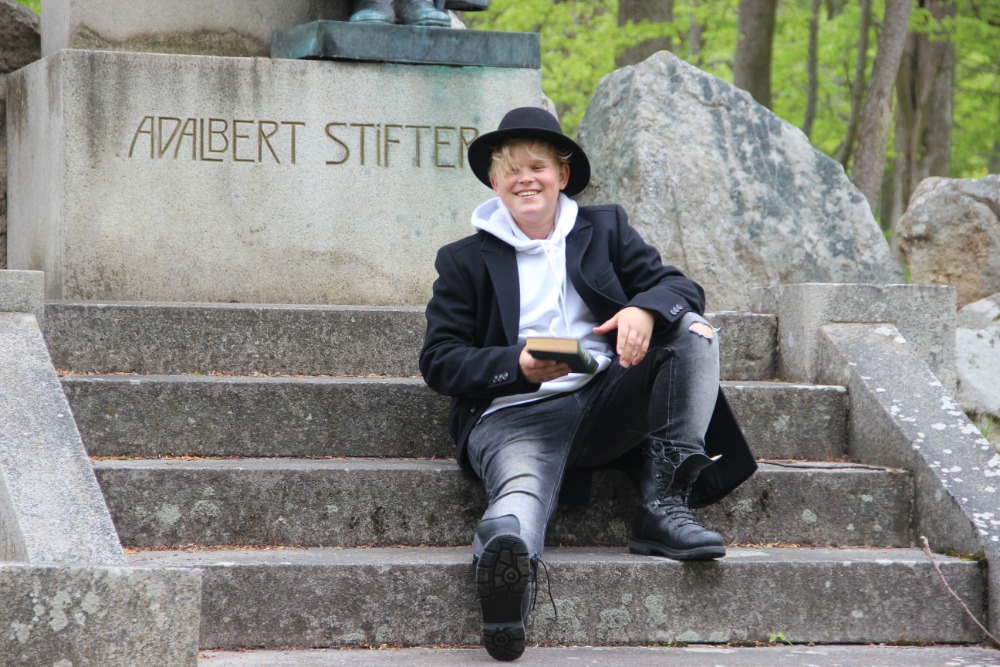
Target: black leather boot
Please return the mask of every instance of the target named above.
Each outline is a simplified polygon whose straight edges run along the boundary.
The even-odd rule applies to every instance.
[[[629,548],[632,553],[647,555],[658,555],[677,560],[707,560],[725,556],[724,539],[720,534],[705,528],[690,512],[688,500],[692,485],[701,471],[713,462],[699,447],[684,443],[656,440],[651,440],[645,447],[638,483],[639,504],[633,516]]]
[[[513,514],[480,521],[475,532],[484,548],[482,554],[475,562],[476,587],[482,614],[484,646],[491,657],[503,661],[517,660],[525,650],[527,616],[531,610],[534,597],[535,565],[528,552],[527,544],[520,538],[519,520]]]

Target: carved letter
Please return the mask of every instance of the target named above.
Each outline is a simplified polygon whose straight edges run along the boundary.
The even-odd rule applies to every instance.
[[[273,121],[261,120],[258,126],[258,162],[263,162],[263,148],[265,144],[273,157],[276,163],[280,164],[280,160],[274,150],[269,141],[278,131],[280,127],[278,123]],[[272,132],[266,133],[264,128],[265,124],[270,126]]]
[[[234,119],[232,125],[233,131],[232,150],[233,162],[254,162],[254,159],[242,158],[238,157],[238,143],[239,139],[249,139],[251,138],[249,134],[239,134],[239,124],[252,124],[255,122],[251,120],[238,120]]]
[[[158,158],[162,158],[166,153],[177,134],[181,126],[181,122],[180,118],[170,117],[159,117],[157,124],[158,125],[157,129],[159,137]],[[163,125],[164,121],[173,121],[175,126],[170,136],[165,145],[163,144],[164,134],[164,129]]]
[[[350,150],[348,146],[331,132],[331,128],[341,126],[346,127],[347,123],[328,123],[325,128],[326,135],[340,146],[343,151],[343,158],[339,160],[327,160],[325,164],[332,165],[339,165],[344,163],[350,158]]]
[[[150,158],[154,158],[154,129],[153,116],[144,116],[134,134],[128,155],[130,159],[133,155],[134,148],[140,134],[146,134],[149,136],[150,146]],[[143,129],[147,124],[148,121],[148,129]]]
[[[390,129],[402,129],[402,125],[386,124],[384,127],[384,158],[383,162],[385,167],[389,167],[389,144],[400,144],[399,140],[390,138]]]
[[[226,120],[217,118],[209,118],[208,123],[209,127],[208,132],[208,152],[225,154],[229,151],[228,130],[229,125]],[[221,136],[223,144],[221,148],[215,148],[215,136]],[[223,157],[217,158],[205,158],[206,161],[223,162]],[[222,124],[221,129],[216,129],[216,124]]]
[[[459,153],[459,162],[460,168],[464,168],[465,164],[465,158],[469,144],[479,136],[479,132],[477,128],[467,127],[462,127],[460,130],[460,137],[461,143]],[[468,131],[472,133],[471,138],[466,139],[466,132]]]
[[[375,124],[351,124],[352,127],[359,127],[360,143],[360,162],[363,167],[365,163],[365,142],[366,128],[375,127]]]
[[[456,168],[456,165],[452,164],[445,164],[440,161],[440,146],[450,146],[452,141],[446,141],[440,138],[442,131],[456,131],[457,128],[444,126],[435,126],[434,131],[434,148],[435,166],[441,168]]]
[[[420,130],[430,130],[431,126],[423,126],[405,125],[405,129],[414,129],[415,141],[415,167],[421,167],[421,147]]]
[[[305,126],[304,122],[283,121],[281,124],[291,126],[291,160],[292,164],[296,164],[296,150],[297,146],[296,127],[299,126]]]
[[[189,118],[184,121],[174,152],[174,159],[177,159],[184,137],[189,137],[191,140],[192,160],[196,159],[197,139],[197,122],[195,118]]]

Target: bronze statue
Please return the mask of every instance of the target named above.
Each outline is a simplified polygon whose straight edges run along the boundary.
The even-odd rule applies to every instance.
[[[349,20],[356,23],[385,23],[389,24],[400,23],[405,25],[446,28],[451,26],[451,19],[446,10],[469,11],[485,10],[488,6],[488,0],[405,0],[361,0],[356,3],[354,11]]]

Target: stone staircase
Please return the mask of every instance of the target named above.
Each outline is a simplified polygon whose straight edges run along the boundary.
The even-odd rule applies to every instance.
[[[203,569],[201,647],[207,650],[393,646],[461,646],[478,644],[480,631],[467,543],[485,503],[478,485],[457,470],[446,430],[447,401],[423,386],[415,366],[425,324],[421,308],[52,302],[45,309],[46,340],[121,538],[135,564]],[[917,543],[912,521],[913,483],[910,472],[848,459],[848,397],[845,387],[785,383],[774,378],[777,359],[774,316],[720,312],[711,318],[722,328],[724,387],[762,464],[759,473],[725,501],[700,513],[704,521],[733,542],[725,560],[689,564],[630,555],[624,545],[633,492],[624,476],[611,472],[597,474],[593,502],[586,508],[561,508],[550,534],[546,567],[528,641],[564,645],[757,644],[779,639],[816,644],[899,643],[975,644],[983,636],[950,596]],[[937,556],[947,581],[980,619],[986,615],[985,570],[976,561]]]

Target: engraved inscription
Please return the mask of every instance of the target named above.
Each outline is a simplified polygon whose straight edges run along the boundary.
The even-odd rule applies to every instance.
[[[128,156],[146,155],[153,159],[186,159],[210,162],[239,162],[260,163],[265,162],[297,164],[298,128],[305,126],[304,122],[292,121],[207,118],[184,118],[164,116],[144,116],[137,126],[131,140]]]
[[[148,115],[140,119],[131,135],[128,152],[129,159],[147,157],[154,160],[188,160],[192,161],[294,165],[302,163],[302,145],[314,129],[302,121],[271,119],[231,119]],[[339,121],[331,121],[323,126],[323,164],[330,166],[374,166],[386,168],[409,165],[418,168],[465,169],[467,146],[480,135],[478,129],[470,126]]]

